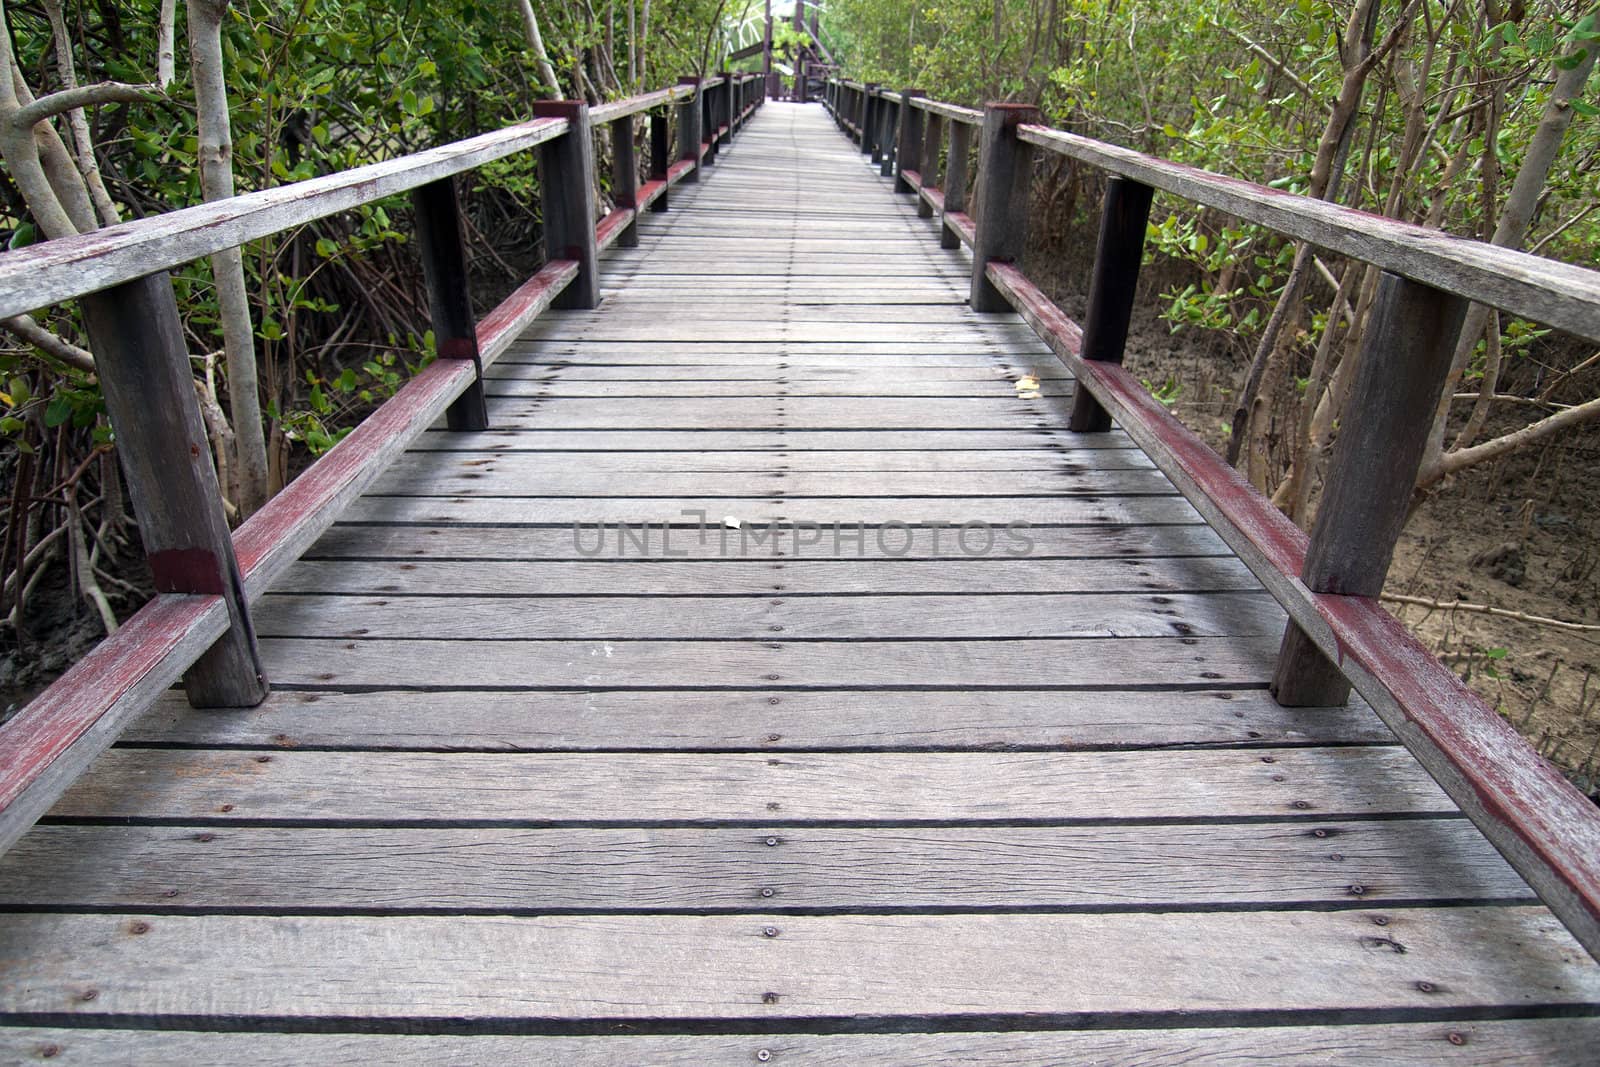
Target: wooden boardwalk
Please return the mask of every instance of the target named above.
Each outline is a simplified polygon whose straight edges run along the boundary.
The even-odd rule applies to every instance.
[[[1589,1063],[1600,1034],[1600,970],[1366,708],[1281,710],[1267,694],[1284,613],[1126,436],[1069,434],[1072,382],[1017,317],[968,312],[966,253],[948,251],[817,108],[771,103],[698,184],[672,190],[672,212],[643,219],[641,248],[610,253],[599,311],[551,313],[489,371],[490,432],[429,432],[259,604],[257,626],[274,696],[252,712],[194,712],[175,693],[136,724],[0,864],[0,1061],[275,1062],[954,1062]]]

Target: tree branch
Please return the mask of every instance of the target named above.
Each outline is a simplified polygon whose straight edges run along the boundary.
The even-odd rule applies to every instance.
[[[10,120],[21,129],[28,129],[50,117],[79,108],[117,102],[138,102],[160,94],[160,87],[152,84],[138,85],[107,81],[64,90],[44,96],[17,110]]]
[[[1596,398],[1556,413],[1513,432],[1472,447],[1453,450],[1445,454],[1419,477],[1418,488],[1424,488],[1455,472],[1526,446],[1569,428],[1600,416],[1600,398]]]
[[[43,351],[55,359],[74,368],[91,374],[95,373],[95,363],[92,353],[68,342],[42,326],[28,314],[0,319],[0,326],[21,340]]]
[[[1600,625],[1576,623],[1487,605],[1460,601],[1442,601],[1423,597],[1385,593],[1379,598],[1385,602],[1426,607],[1430,609],[1483,614],[1577,632],[1600,632]]]

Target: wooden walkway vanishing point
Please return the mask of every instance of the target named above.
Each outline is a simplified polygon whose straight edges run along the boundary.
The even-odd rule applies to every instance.
[[[641,217],[641,247],[607,254],[601,309],[548,313],[488,371],[490,432],[428,431],[259,602],[255,618],[273,696],[254,711],[194,711],[174,692],[135,724],[0,863],[0,1062],[499,1063],[1593,1063],[1600,1032],[1600,969],[1367,708],[1280,709],[1267,693],[1285,613],[1126,435],[1067,432],[1073,382],[1018,317],[966,309],[970,263],[891,190],[819,108],[769,102],[699,184],[676,187],[670,213]]]

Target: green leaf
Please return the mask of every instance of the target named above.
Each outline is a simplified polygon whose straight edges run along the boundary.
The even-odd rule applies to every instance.
[[[26,425],[23,420],[13,417],[8,416],[6,417],[0,417],[0,433],[13,434],[20,432]]]
[[[64,394],[55,394],[47,406],[44,413],[44,424],[49,428],[55,428],[65,424],[73,415],[73,406],[69,398]]]
[[[339,245],[333,240],[326,238],[319,238],[316,243],[315,247],[317,254],[326,258],[331,258],[337,254],[339,250]]]

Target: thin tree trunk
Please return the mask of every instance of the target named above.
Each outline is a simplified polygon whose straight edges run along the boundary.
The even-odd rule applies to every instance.
[[[1558,61],[1553,86],[1542,116],[1502,208],[1490,244],[1519,249],[1525,242],[1534,214],[1574,113],[1573,101],[1580,97],[1596,63],[1597,48],[1592,43],[1578,46]],[[1490,308],[1475,303],[1469,309],[1456,346],[1451,369],[1443,389],[1418,479],[1419,488],[1433,483],[1445,474],[1461,468],[1459,463],[1444,469],[1443,443],[1447,427],[1450,402],[1488,318]],[[1560,69],[1560,62],[1573,63],[1567,70]]]
[[[563,96],[563,92],[545,47],[537,16],[530,0],[519,0],[519,5],[529,46],[534,56],[541,78],[554,97],[559,98]]]
[[[236,504],[241,517],[248,517],[268,500],[268,476],[264,429],[261,415],[255,345],[240,249],[232,248],[212,256],[212,266],[217,285],[228,376],[230,415],[235,435]],[[187,0],[188,31],[197,108],[202,197],[209,202],[234,196],[233,153],[221,38],[222,23],[230,0]]]

